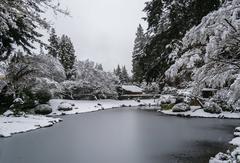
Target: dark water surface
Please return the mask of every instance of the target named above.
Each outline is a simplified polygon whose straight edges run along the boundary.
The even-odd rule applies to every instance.
[[[122,109],[113,109],[104,111],[63,117],[64,121],[52,127],[35,131],[29,133],[14,135],[12,138],[0,139],[0,163],[203,163],[208,162],[209,158],[220,151],[225,152],[229,147],[228,143],[233,137],[233,131],[235,127],[239,125],[239,120],[205,119],[191,118],[191,119],[167,116],[155,112],[138,110]]]

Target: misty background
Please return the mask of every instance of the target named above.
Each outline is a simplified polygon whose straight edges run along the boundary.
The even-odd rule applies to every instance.
[[[71,16],[70,17],[59,14],[57,16],[52,13],[48,13],[48,16],[55,27],[58,35],[65,34],[71,37],[76,51],[76,55],[79,60],[84,60],[88,59],[103,64],[104,70],[111,71],[119,64],[124,66],[125,64],[130,74],[132,67],[132,53],[134,44],[135,34],[139,23],[141,23],[145,28],[146,24],[142,19],[145,15],[143,11],[142,11],[145,6],[146,0],[100,0],[61,0],[60,3],[63,8],[67,8],[70,12]]]

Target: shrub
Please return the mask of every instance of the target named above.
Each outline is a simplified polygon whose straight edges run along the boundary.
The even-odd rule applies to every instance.
[[[40,90],[36,92],[36,98],[39,102],[41,104],[46,104],[52,97],[51,93],[47,90]]]
[[[176,104],[161,104],[161,109],[164,110],[171,110],[174,106]]]

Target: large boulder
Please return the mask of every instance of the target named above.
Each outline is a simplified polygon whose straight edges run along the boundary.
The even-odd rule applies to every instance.
[[[191,110],[190,105],[189,105],[185,103],[179,103],[175,105],[172,109],[173,112],[185,112]]]
[[[58,110],[61,111],[70,111],[74,109],[74,104],[71,104],[66,102],[62,102],[58,107]]]
[[[46,104],[43,104],[36,106],[34,110],[35,113],[38,114],[43,115],[47,115],[51,113],[52,113],[52,109],[50,105]]]
[[[216,103],[211,101],[209,103],[208,101],[205,105],[204,111],[210,113],[216,114],[220,114],[222,112],[222,108]]]

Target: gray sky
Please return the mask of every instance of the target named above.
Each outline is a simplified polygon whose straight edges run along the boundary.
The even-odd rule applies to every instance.
[[[137,28],[139,23],[144,24],[145,22],[141,18],[145,15],[142,11],[145,5],[143,4],[148,0],[59,0],[62,6],[67,7],[71,14],[71,17],[62,16],[62,15],[55,16],[51,18],[58,34],[66,34],[70,36],[74,44],[76,52],[78,59],[82,60],[89,59],[99,63],[103,64],[105,70],[112,71],[114,67],[118,64],[122,65],[126,65],[128,70],[131,71],[131,60],[133,45]]]

